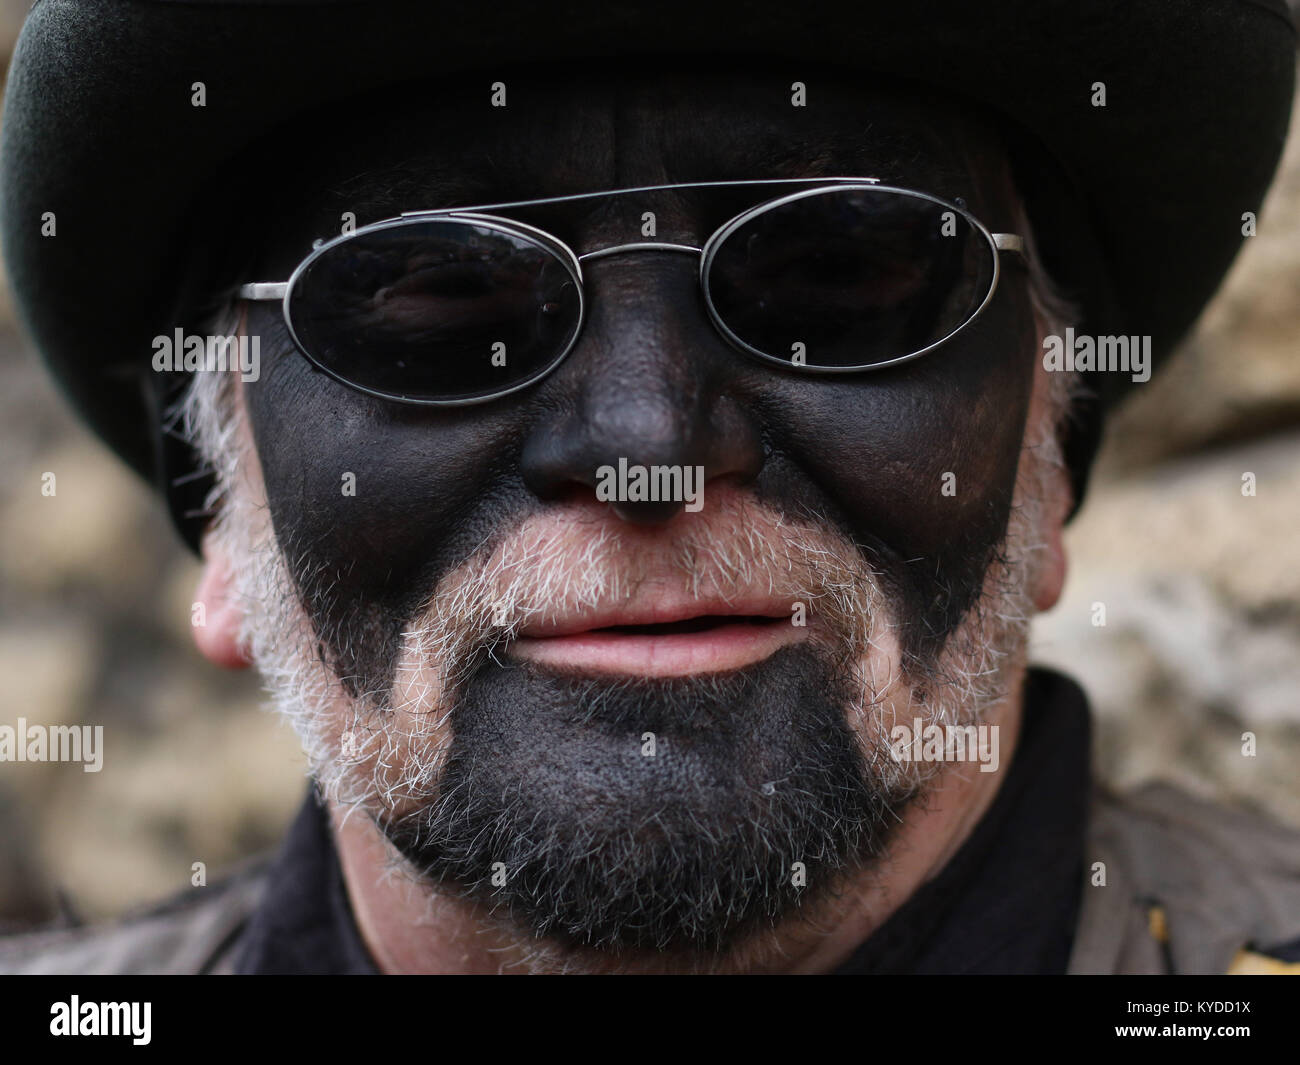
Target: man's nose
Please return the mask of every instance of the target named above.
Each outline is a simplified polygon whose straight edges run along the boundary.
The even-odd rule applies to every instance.
[[[578,345],[552,379],[551,413],[535,423],[522,448],[521,467],[526,486],[541,499],[556,500],[576,494],[606,500],[625,521],[646,525],[666,522],[687,507],[685,492],[678,498],[645,498],[658,486],[697,485],[702,489],[723,476],[751,482],[763,466],[763,438],[751,412],[723,387],[737,357],[713,330],[699,305],[690,267],[679,261],[674,269],[601,270],[599,287],[587,285],[593,309]],[[639,466],[648,472],[641,492],[628,490]]]

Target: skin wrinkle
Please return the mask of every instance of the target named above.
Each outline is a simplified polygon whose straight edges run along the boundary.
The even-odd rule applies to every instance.
[[[553,508],[583,495],[574,475],[604,447],[644,448],[655,432],[618,438],[621,427],[657,424],[652,404],[671,397],[679,414],[663,424],[686,460],[724,436],[742,440],[723,456],[765,520],[730,527],[759,530],[750,552],[781,539],[767,518],[797,526],[797,551],[828,536],[855,548],[856,587],[873,589],[875,608],[855,611],[874,625],[889,617],[889,659],[901,668],[835,680],[817,671],[839,653],[882,644],[883,632],[850,638],[855,612],[849,597],[820,662],[793,653],[740,676],[741,688],[674,686],[604,686],[551,703],[567,727],[663,714],[680,729],[702,705],[736,705],[762,674],[808,685],[792,702],[812,709],[815,690],[843,693],[851,679],[866,693],[858,735],[868,776],[886,790],[858,795],[875,814],[838,809],[828,818],[850,834],[822,840],[832,873],[877,856],[921,780],[882,760],[879,736],[895,715],[921,705],[927,714],[979,715],[1019,659],[993,653],[1024,621],[1018,560],[1000,551],[1021,456],[1035,345],[1023,275],[1011,270],[982,321],[924,360],[849,380],[809,379],[749,363],[724,344],[700,312],[691,271],[669,256],[595,262],[589,281],[594,300],[589,329],[564,366],[530,390],[481,407],[449,412],[401,407],[357,394],[316,372],[288,349],[265,342],[279,327],[276,308],[255,307],[249,323],[273,352],[263,381],[242,391],[287,572],[266,579],[301,603],[324,659],[348,695],[397,714],[403,729],[373,726],[363,705],[349,719],[300,726],[315,766],[345,804],[381,800],[387,826],[409,859],[484,902],[482,855],[473,838],[455,844],[466,856],[426,852],[430,834],[454,841],[457,822],[483,821],[486,770],[516,768],[541,750],[602,770],[583,793],[591,801],[626,784],[602,754],[566,752],[564,730],[496,767],[482,757],[525,730],[508,712],[546,701],[479,656],[463,661],[465,675],[484,684],[457,709],[421,667],[449,648],[428,594],[477,559],[490,558]],[[580,891],[556,912],[529,912],[525,897],[545,894],[548,852],[546,847],[516,861],[541,863],[526,891],[514,894],[509,915],[535,932],[630,949],[663,944],[664,927],[674,919],[696,949],[718,950],[786,911],[776,878],[765,882],[758,911],[736,912],[734,890],[724,916],[709,918],[705,904],[647,921],[644,941],[626,912],[587,913],[598,893]],[[1010,228],[1012,190],[988,167],[954,178],[984,135],[931,115],[925,128],[940,155],[881,165],[872,145],[841,144],[823,158],[828,173],[896,173],[899,183],[966,200],[991,229]],[[610,185],[719,176],[712,170],[682,174],[651,165],[682,128],[700,139],[682,154],[697,168],[716,156],[706,130],[752,142],[724,98],[712,109],[687,95],[693,120],[682,125],[651,114],[644,158]],[[284,691],[300,702],[336,700],[329,677],[311,678],[267,648]],[[365,732],[361,772],[349,777],[334,763],[345,724]],[[795,805],[783,827],[749,815],[755,854],[808,812]],[[632,95],[623,159],[634,160],[647,102]],[[915,125],[925,112],[884,97],[876,110],[902,125]],[[523,795],[505,801],[484,824],[516,824]],[[843,131],[845,109],[863,102],[852,92],[819,121]],[[496,741],[474,735],[493,709],[507,714]],[[823,713],[820,755],[834,760],[832,717]],[[566,111],[580,131],[602,127],[578,105]],[[1006,615],[986,617],[970,608],[983,593]],[[682,808],[708,844],[717,838],[688,803]],[[521,185],[502,196],[563,192],[563,179],[556,188]],[[940,496],[940,475],[957,473],[958,497]],[[342,470],[357,474],[357,498],[339,492]],[[719,434],[718,419],[732,418],[750,434]],[[915,685],[890,704],[880,699],[904,679]],[[439,774],[459,765],[453,788],[439,790]],[[459,753],[445,728],[459,711]],[[789,731],[758,730],[777,749]],[[875,823],[876,837],[852,837],[854,826]],[[244,556],[261,549],[256,535],[245,531]],[[619,221],[607,214],[596,219],[596,237]],[[553,696],[564,679],[551,677],[539,691]],[[669,220],[692,225],[689,204]],[[631,404],[628,418],[608,413],[619,402]],[[685,573],[701,567],[689,553],[680,560]],[[560,555],[564,572],[582,572],[572,558]],[[818,886],[827,899],[837,890],[833,878]],[[664,307],[689,307],[685,315],[664,315]],[[482,634],[454,634],[468,647]],[[690,773],[673,786],[689,791]]]

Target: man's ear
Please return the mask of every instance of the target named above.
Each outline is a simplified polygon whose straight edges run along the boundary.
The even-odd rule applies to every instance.
[[[1063,464],[1053,466],[1041,489],[1046,492],[1046,501],[1041,518],[1041,528],[1037,531],[1042,543],[1042,553],[1032,580],[1031,590],[1033,603],[1040,613],[1050,609],[1060,600],[1067,573],[1067,561],[1064,540],[1064,527],[1073,505],[1073,484],[1067,467]]]
[[[1027,434],[1029,446],[1051,451],[1052,458],[1039,453],[1039,472],[1032,490],[1039,496],[1040,509],[1037,519],[1038,527],[1030,534],[1042,547],[1028,589],[1035,607],[1040,613],[1050,609],[1060,600],[1067,573],[1067,562],[1064,541],[1064,527],[1073,507],[1074,485],[1068,466],[1060,457],[1060,434],[1063,412],[1058,409],[1058,404],[1069,400],[1054,399],[1053,393],[1060,384],[1050,379],[1043,362],[1036,361]],[[1043,336],[1048,326],[1038,317],[1039,336]]]
[[[229,560],[208,535],[202,541],[204,567],[196,592],[191,622],[196,646],[202,655],[216,665],[231,669],[243,669],[251,665],[251,659],[239,636],[243,615],[242,608],[235,599]]]
[[[1044,531],[1044,554],[1036,574],[1032,591],[1034,605],[1040,613],[1049,610],[1059,601],[1063,588],[1067,571],[1067,565],[1063,537],[1064,515],[1054,512],[1048,517]],[[1064,498],[1069,498],[1071,494],[1067,485]]]

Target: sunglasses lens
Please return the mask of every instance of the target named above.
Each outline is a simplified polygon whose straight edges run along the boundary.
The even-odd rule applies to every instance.
[[[994,278],[995,252],[983,234],[961,213],[926,197],[879,189],[822,190],[746,216],[717,244],[704,281],[715,318],[742,344],[774,359],[821,368],[867,367],[898,360],[941,341],[972,318],[988,295]]]
[[[310,260],[290,290],[289,320],[299,344],[319,366],[350,384],[388,397],[424,401],[468,400],[523,385],[543,375],[562,357],[580,326],[581,298],[577,279],[557,252],[530,235],[479,222],[441,219],[414,221],[356,235],[326,249]]]

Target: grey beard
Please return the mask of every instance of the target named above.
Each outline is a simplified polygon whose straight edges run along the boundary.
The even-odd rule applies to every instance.
[[[453,741],[432,803],[400,818],[379,821],[414,870],[442,891],[471,899],[526,932],[564,947],[619,954],[659,951],[703,960],[727,953],[751,936],[833,892],[840,877],[879,856],[917,788],[904,782],[885,787],[867,770],[859,743],[846,724],[845,707],[854,695],[851,673],[838,672],[807,644],[789,647],[750,668],[723,675],[650,681],[567,677],[524,664],[486,662],[463,689],[451,716]]]

